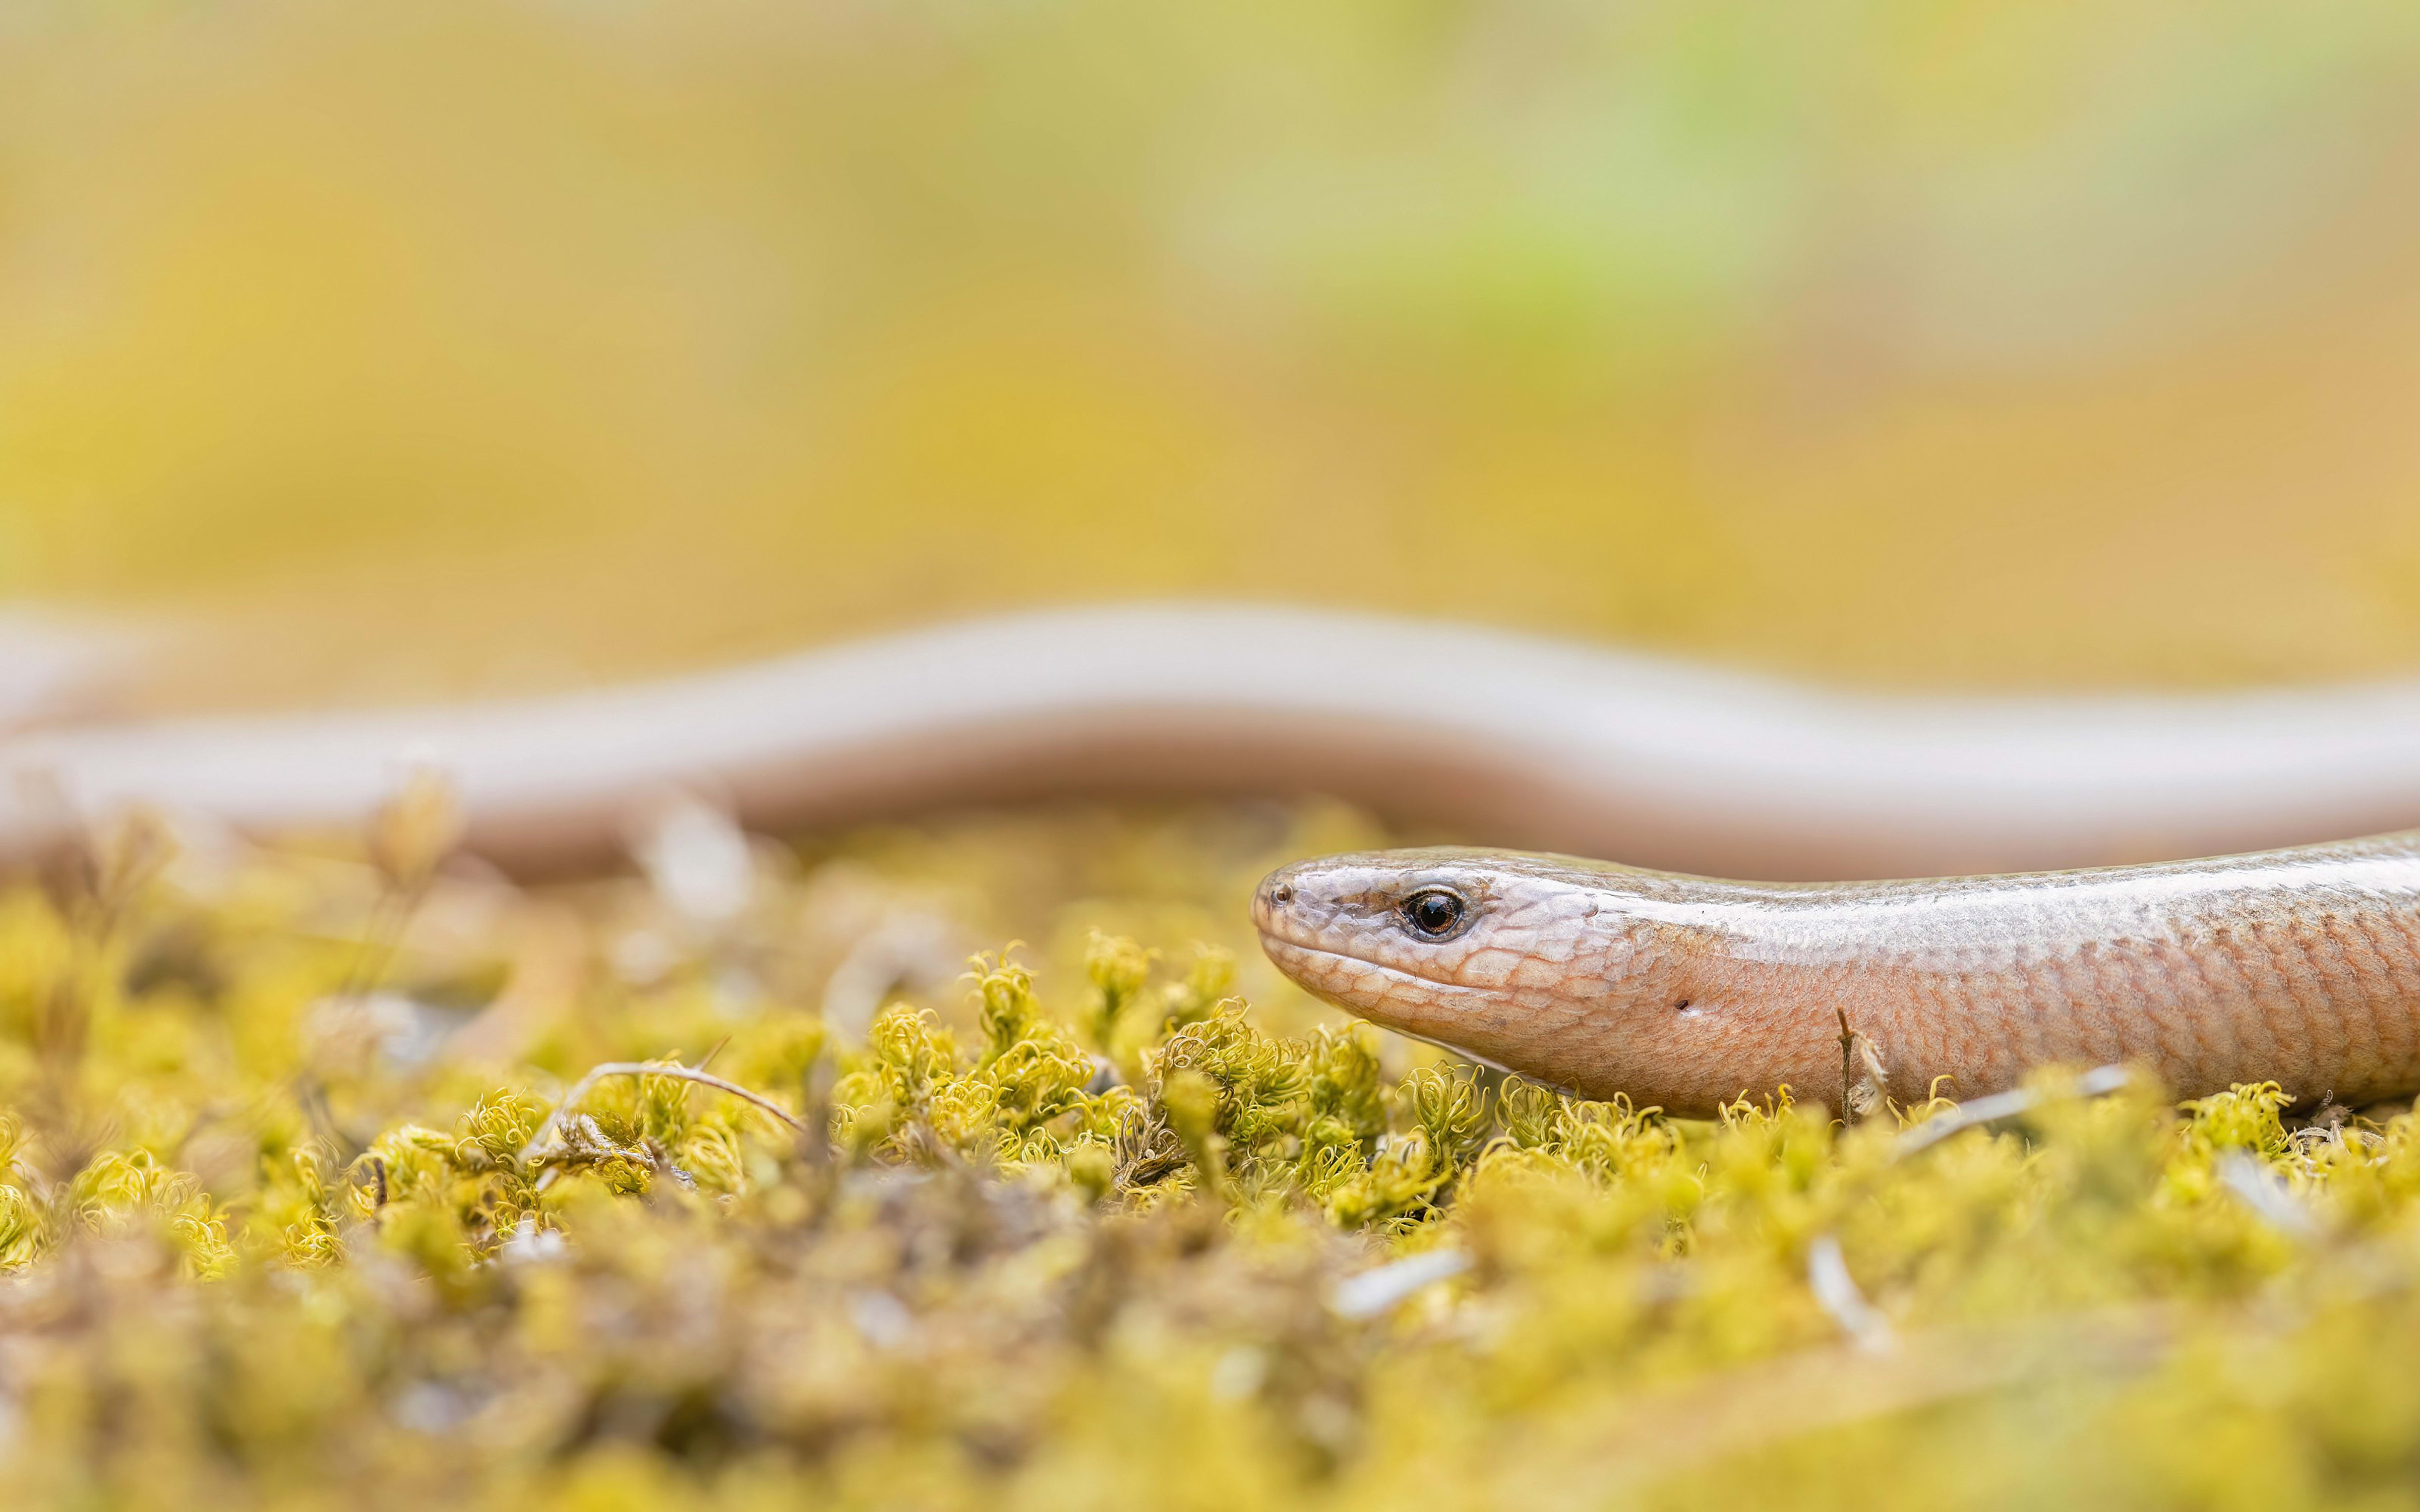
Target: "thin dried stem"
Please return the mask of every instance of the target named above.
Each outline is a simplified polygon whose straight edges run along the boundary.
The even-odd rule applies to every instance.
[[[1958,1105],[1955,1110],[1914,1126],[1900,1135],[1892,1152],[1893,1161],[1907,1158],[1966,1130],[1984,1126],[2031,1111],[2046,1100],[2046,1093],[2034,1088],[2021,1088]],[[2073,1081],[2072,1094],[2088,1099],[2107,1095],[2128,1085],[2132,1075],[2126,1066],[2112,1063],[2086,1072]]]
[[[597,1065],[567,1092],[519,1154],[523,1166],[538,1156],[555,1136],[563,1119],[602,1078],[617,1075],[658,1075],[706,1086],[738,1098],[768,1113],[800,1134],[810,1133],[810,1126],[768,1097],[737,1084],[698,1070],[682,1066],[630,1062],[614,1062]]]

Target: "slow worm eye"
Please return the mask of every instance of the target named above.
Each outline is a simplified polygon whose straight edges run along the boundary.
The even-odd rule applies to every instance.
[[[1451,933],[1463,919],[1466,909],[1463,900],[1452,892],[1442,889],[1430,889],[1414,894],[1404,902],[1401,911],[1408,926],[1417,933],[1432,938],[1442,938]]]

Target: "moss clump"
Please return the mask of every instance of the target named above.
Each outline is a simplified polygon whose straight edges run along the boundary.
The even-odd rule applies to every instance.
[[[957,986],[884,1006],[848,1044],[807,1010],[815,978],[782,951],[803,901],[833,908],[832,880],[767,870],[742,919],[704,928],[632,883],[540,896],[446,875],[393,835],[373,865],[256,856],[207,877],[129,849],[0,898],[0,1496],[9,1507],[1122,1507],[1810,1504],[2403,1505],[2414,1501],[2420,1412],[2402,1379],[2420,1341],[2420,1132],[2410,1117],[2292,1129],[2273,1087],[2174,1105],[2140,1084],[2092,1099],[2053,1074],[2025,1116],[1910,1153],[1897,1116],[1846,1128],[1783,1099],[1695,1123],[1479,1075],[1334,1021],[1277,1029],[1235,996],[1239,962],[1101,934],[1080,948],[1060,1009],[1014,955],[985,956]]]

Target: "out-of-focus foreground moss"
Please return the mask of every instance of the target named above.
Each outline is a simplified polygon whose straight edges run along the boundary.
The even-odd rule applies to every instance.
[[[168,852],[139,825],[81,849],[0,898],[0,1081],[8,1113],[0,1220],[0,1499],[11,1507],[1136,1507],[1812,1504],[2410,1505],[2420,1463],[2420,1398],[2405,1381],[2420,1343],[2420,1140],[2409,1117],[2289,1132],[2257,1088],[2177,1109],[2143,1088],[2091,1101],[2055,1090],[2025,1117],[1907,1152],[1900,1126],[1947,1105],[1843,1128],[1807,1107],[1743,1105],[1709,1124],[1486,1080],[1329,1021],[1280,1036],[1230,992],[1249,961],[1094,936],[1040,985],[1011,951],[858,1021],[852,1005],[918,980],[905,947],[866,965],[864,942],[913,935],[869,899],[900,895],[897,834],[826,854],[749,854],[692,817],[667,822],[644,880],[535,894],[434,863],[439,816],[404,808],[361,860]],[[600,1076],[576,1108],[557,1101],[596,1065],[697,1066],[780,1108],[665,1074]],[[861,950],[806,964],[794,952],[838,918]],[[1188,865],[1163,832],[1158,865]]]

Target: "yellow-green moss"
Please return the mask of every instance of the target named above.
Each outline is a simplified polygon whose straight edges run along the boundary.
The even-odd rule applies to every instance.
[[[984,956],[959,985],[885,1007],[852,1044],[817,1021],[782,950],[821,882],[767,872],[750,926],[686,927],[634,883],[545,896],[430,874],[421,851],[390,835],[383,870],[259,856],[209,884],[128,866],[0,898],[0,1501],[12,1507],[551,1508],[1763,1505],[2411,1505],[2420,1461],[2420,1409],[2403,1379],[2420,1343],[2420,1131],[2410,1118],[2294,1130],[2273,1087],[2173,1104],[2140,1085],[2094,1100],[2053,1073],[2025,1117],[1907,1154],[1894,1118],[1846,1128],[1785,1098],[1694,1123],[1479,1074],[1332,1021],[1274,1028],[1235,996],[1236,957],[1092,935],[1055,1011],[1016,954]],[[634,928],[680,942],[637,978],[613,964]],[[653,1065],[556,1107],[583,1072],[609,1060]],[[701,1063],[806,1127],[667,1070]],[[1395,1262],[1426,1266],[1394,1297],[1351,1278]]]

